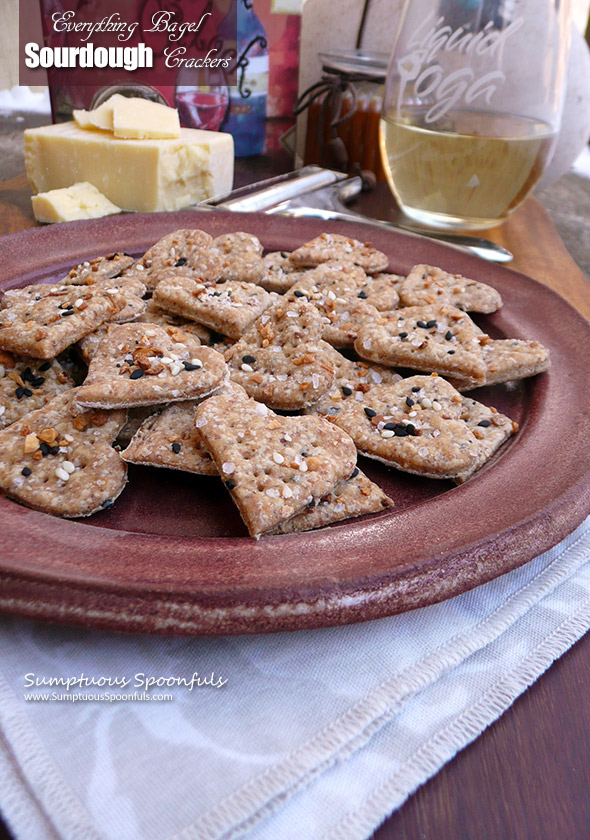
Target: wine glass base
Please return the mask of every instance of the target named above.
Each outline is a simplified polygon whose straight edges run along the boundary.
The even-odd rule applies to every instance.
[[[508,214],[496,219],[473,217],[461,217],[449,214],[433,212],[414,208],[400,203],[400,207],[403,212],[408,218],[426,228],[433,228],[437,230],[480,230],[495,227],[503,223],[506,219]]]

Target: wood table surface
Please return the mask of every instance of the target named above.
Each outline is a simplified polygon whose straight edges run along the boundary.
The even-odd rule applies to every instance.
[[[585,637],[560,659],[491,726],[422,787],[376,831],[374,840],[562,840],[590,840],[590,638]],[[529,275],[553,288],[590,319],[590,282],[571,259],[545,210],[535,199],[529,199],[504,225],[483,234],[510,249],[516,256],[510,267]],[[30,191],[24,174],[0,184],[0,235],[25,229],[35,224],[30,207]],[[384,184],[373,192],[361,196],[355,208],[381,219],[395,218],[395,208]],[[243,168],[239,180],[240,184],[275,173],[263,168]],[[10,837],[0,823],[0,839]]]

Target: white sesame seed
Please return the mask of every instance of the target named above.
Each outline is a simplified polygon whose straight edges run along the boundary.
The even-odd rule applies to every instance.
[[[299,465],[299,470],[302,472],[306,472],[308,471],[308,467],[306,462],[305,461],[301,461],[303,462]]]
[[[203,366],[201,361],[199,359],[195,358],[194,358],[190,360],[191,364],[196,366],[201,367]]]
[[[74,473],[76,469],[75,465],[70,461],[65,460],[67,461],[64,461],[62,465],[61,465],[66,472],[70,474]]]
[[[231,475],[235,470],[235,464],[232,462],[226,462],[222,464],[222,472],[227,475]]]
[[[253,370],[252,366],[246,363],[242,363],[241,368],[242,371],[249,372],[253,372]]]
[[[170,371],[173,376],[175,376],[179,374],[184,370],[184,366],[178,362],[174,362],[170,367]]]
[[[141,271],[145,270],[144,269],[144,266],[140,264],[135,266],[136,270]]]
[[[288,434],[286,433],[284,436],[284,438],[285,440],[290,442],[292,441],[292,437]]]
[[[57,478],[63,481],[68,481],[70,477],[69,473],[60,467],[58,467],[55,471],[55,476],[56,474]]]
[[[283,498],[290,498],[293,496],[293,492],[290,487],[286,486],[284,486],[282,492]]]
[[[423,408],[427,408],[427,409],[432,407],[432,402],[429,398],[425,397],[421,400],[421,404]]]
[[[283,464],[284,462],[284,458],[281,454],[277,452],[273,452],[272,456],[273,460],[276,464]]]
[[[63,435],[63,439],[69,442],[73,442],[74,441],[74,437],[68,434]]]
[[[419,413],[415,410],[413,410],[408,413],[409,418],[410,417],[414,417],[418,415],[416,414]]]
[[[391,438],[395,436],[395,432],[393,430],[387,429],[383,429],[381,432],[381,436],[384,438]]]
[[[78,298],[74,303],[74,307],[77,308],[79,308],[84,302],[83,298]]]
[[[442,409],[442,405],[436,400],[432,402],[432,408],[437,411],[443,410]]]

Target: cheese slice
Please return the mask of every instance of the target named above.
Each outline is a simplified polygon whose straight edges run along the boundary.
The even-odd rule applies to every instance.
[[[144,211],[176,210],[231,190],[233,179],[233,140],[230,134],[185,128],[180,129],[180,137],[175,139],[139,140],[117,138],[107,133],[80,129],[74,121],[25,130],[25,165],[31,186],[36,193],[70,186],[78,181],[89,181],[113,203],[124,210]]]
[[[74,113],[74,118],[80,127],[87,128],[96,128],[113,132],[113,116],[115,103],[119,99],[125,99],[121,95],[115,94],[97,108],[89,111],[78,111],[78,117]]]
[[[94,185],[88,182],[80,182],[69,187],[53,190],[33,196],[31,200],[34,214],[37,221],[45,223],[55,223],[97,218],[120,213],[122,209],[115,205],[99,192]]]
[[[180,124],[178,111],[165,105],[141,98],[128,98],[119,96],[111,98],[115,100],[113,110],[113,129],[115,137],[141,139],[163,139],[180,137]]]

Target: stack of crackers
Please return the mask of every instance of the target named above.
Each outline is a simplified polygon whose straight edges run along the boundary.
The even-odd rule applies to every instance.
[[[83,517],[111,507],[126,485],[128,462],[220,477],[253,537],[298,532],[389,508],[394,502],[358,468],[357,454],[378,460],[393,468],[426,477],[464,482],[518,429],[510,418],[464,394],[469,390],[538,374],[549,367],[549,352],[537,342],[514,339],[492,340],[467,313],[493,313],[503,304],[497,291],[488,285],[426,265],[416,265],[407,277],[388,273],[388,257],[368,244],[327,232],[292,252],[263,253],[261,242],[249,232],[228,233],[215,239],[200,230],[180,230],[161,239],[139,260],[125,254],[114,254],[77,265],[57,284],[42,284],[6,291],[0,303],[0,488],[7,496],[39,510],[63,517]],[[64,360],[74,354],[84,369],[78,385],[67,371]]]

